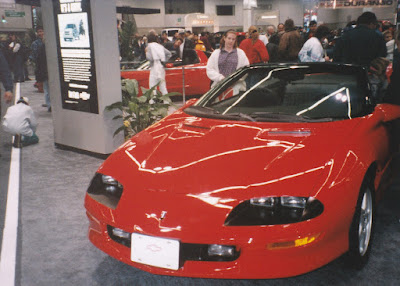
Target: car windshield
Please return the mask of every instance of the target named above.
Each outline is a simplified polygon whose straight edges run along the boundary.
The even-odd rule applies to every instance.
[[[289,122],[316,122],[349,119],[367,114],[371,110],[368,101],[368,91],[365,73],[363,69],[349,66],[339,70],[335,65],[299,65],[282,67],[255,66],[243,69],[239,71],[207,93],[194,105],[185,109],[186,113],[197,116],[233,120],[262,121]]]

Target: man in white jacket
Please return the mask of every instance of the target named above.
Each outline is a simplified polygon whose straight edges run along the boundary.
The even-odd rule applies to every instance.
[[[161,45],[157,41],[157,36],[151,32],[148,36],[148,45],[146,49],[146,57],[149,61],[150,65],[149,88],[151,88],[159,83],[159,87],[160,91],[163,95],[168,93],[166,85],[165,76],[165,70],[162,63],[166,63],[171,56],[171,52],[166,49]]]
[[[3,119],[3,129],[7,132],[13,135],[21,135],[21,140],[22,146],[25,146],[35,144],[39,142],[39,137],[35,134],[36,128],[38,124],[33,111],[29,105],[29,101],[27,97],[21,97],[15,105],[9,107]]]

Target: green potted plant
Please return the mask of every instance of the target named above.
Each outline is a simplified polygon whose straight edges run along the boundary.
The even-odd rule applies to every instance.
[[[122,102],[117,102],[105,107],[105,110],[110,111],[116,109],[122,110],[122,114],[114,117],[113,119],[123,119],[123,125],[118,128],[114,133],[114,136],[123,130],[126,139],[127,139],[163,118],[168,114],[168,110],[170,106],[173,106],[170,96],[179,95],[179,93],[170,93],[163,95],[156,89],[158,85],[148,89],[141,87],[143,95],[138,97],[139,87],[138,82],[134,79],[121,79],[122,93]]]

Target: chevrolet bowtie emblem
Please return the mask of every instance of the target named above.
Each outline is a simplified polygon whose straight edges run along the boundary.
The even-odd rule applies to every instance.
[[[160,218],[161,220],[165,218],[167,213],[167,211],[162,211],[161,214]]]

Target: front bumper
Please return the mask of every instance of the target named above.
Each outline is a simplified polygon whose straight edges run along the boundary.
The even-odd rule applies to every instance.
[[[88,211],[87,215],[90,223],[88,236],[91,242],[97,247],[109,255],[129,265],[154,274],[190,277],[240,279],[257,279],[291,277],[312,271],[328,263],[343,254],[348,248],[347,229],[340,230],[334,227],[330,222],[325,229],[321,229],[321,223],[313,220],[290,225],[245,227],[223,227],[223,231],[211,233],[208,237],[200,237],[195,241],[186,241],[185,238],[179,239],[181,244],[181,252],[183,248],[182,245],[197,244],[215,244],[234,245],[239,254],[231,261],[204,261],[200,259],[180,261],[180,268],[176,270],[165,269],[138,263],[131,261],[131,248],[120,241],[118,242],[110,236],[110,227],[118,227],[117,225],[111,226],[97,218]],[[314,234],[319,234],[318,238],[306,245],[295,247],[272,249],[268,247],[271,243],[290,241]],[[145,227],[139,228],[143,234],[172,238],[170,234],[156,234],[147,232]]]

